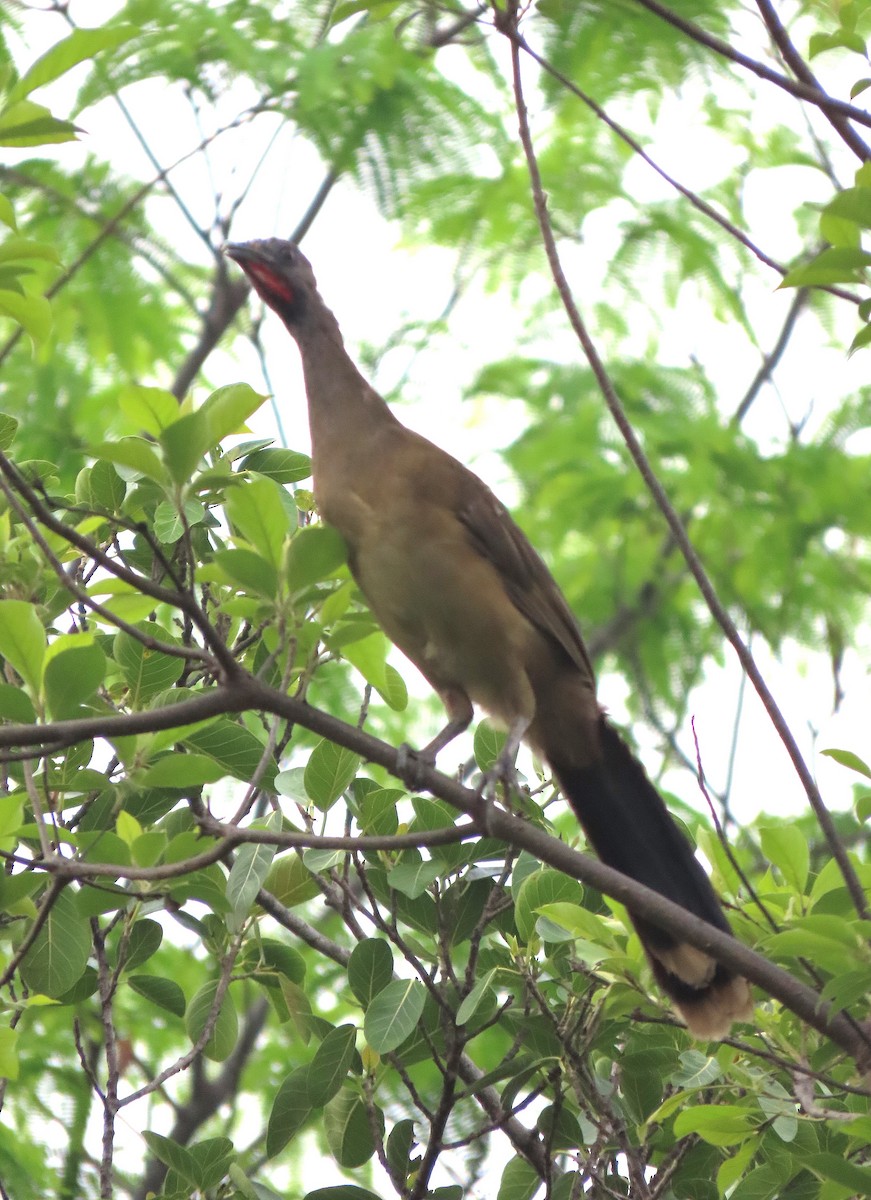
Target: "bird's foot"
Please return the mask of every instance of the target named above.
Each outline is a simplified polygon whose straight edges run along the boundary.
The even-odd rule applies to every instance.
[[[436,755],[428,746],[419,751],[407,743],[402,742],[397,749],[396,772],[399,778],[409,787],[414,790],[420,788],[424,770],[435,765]]]
[[[529,725],[528,718],[517,718],[509,730],[507,738],[493,765],[484,774],[476,791],[482,802],[480,814],[477,819],[485,835],[492,836],[492,818],[499,789],[507,807],[510,800],[511,792],[519,789],[515,762],[520,743]]]
[[[506,759],[503,752],[497,759],[493,766],[483,774],[475,791],[481,803],[479,811],[476,815],[476,820],[485,836],[492,836],[492,816],[496,808],[496,803],[500,796],[507,807],[511,792],[518,787],[517,773],[513,759]]]

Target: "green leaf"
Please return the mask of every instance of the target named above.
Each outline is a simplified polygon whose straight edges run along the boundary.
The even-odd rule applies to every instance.
[[[165,427],[158,436],[163,452],[164,461],[171,477],[177,484],[185,484],[190,482],[206,453],[213,446],[207,422],[201,412],[197,411],[177,418],[172,424]]]
[[[505,732],[496,728],[492,721],[486,719],[479,722],[475,730],[473,744],[473,752],[476,763],[480,770],[486,772],[494,766],[506,742],[506,736]]]
[[[573,937],[600,944],[605,948],[612,948],[615,944],[614,935],[606,919],[600,914],[594,913],[578,904],[562,902],[539,905],[538,911],[541,916],[571,933]]]
[[[342,1184],[322,1188],[306,1193],[304,1200],[383,1200],[383,1197],[355,1185]]]
[[[817,966],[836,975],[847,974],[856,963],[857,945],[846,944],[841,940],[807,927],[786,930],[769,936],[764,939],[765,953],[775,955],[778,960],[785,958],[808,958]]]
[[[856,351],[868,345],[871,341],[871,325],[865,325],[856,335],[852,341],[848,350],[848,357]]]
[[[113,658],[117,662],[129,691],[128,701],[131,707],[138,710],[146,707],[149,701],[172,686],[181,676],[184,670],[184,658],[172,656],[145,646],[135,636],[121,630],[113,639]],[[161,642],[172,644],[173,640],[163,628],[152,622],[139,622],[137,628],[150,637]]]
[[[77,129],[71,122],[60,120],[52,116],[48,109],[28,99],[23,99],[0,110],[0,145],[22,147],[64,142],[76,139]]]
[[[775,1133],[783,1142],[791,1142],[795,1140],[798,1130],[795,1100],[774,1080],[769,1080],[766,1085],[768,1092],[759,1093],[758,1100],[760,1109],[771,1122]],[[773,1091],[778,1094],[767,1094]]]
[[[7,237],[0,244],[0,263],[6,263],[21,260],[47,260],[56,263],[60,262],[57,250],[54,246],[18,237]]]
[[[214,1028],[202,1051],[205,1057],[218,1062],[223,1061],[228,1057],[235,1047],[238,1036],[238,1020],[235,1005],[228,990],[224,995]],[[186,1031],[193,1044],[198,1040],[204,1028],[213,1005],[218,985],[217,981],[210,981],[201,987],[190,1001],[185,1018]]]
[[[871,189],[863,187],[852,187],[841,190],[825,207],[824,213],[844,218],[863,228],[871,228]]]
[[[379,938],[369,938],[359,941],[353,948],[348,962],[347,971],[349,984],[354,995],[364,1008],[368,1006],[372,999],[386,988],[393,978],[393,957],[388,942]]]
[[[227,1170],[228,1178],[236,1189],[233,1200],[260,1200],[260,1195],[237,1162],[230,1162]]]
[[[396,1123],[388,1136],[385,1149],[388,1163],[397,1176],[403,1180],[407,1179],[413,1167],[411,1156],[416,1143],[414,1132],[414,1120],[406,1118]]]
[[[483,1001],[493,995],[493,983],[498,973],[496,969],[492,969],[482,976],[463,1000],[457,1010],[456,1017],[457,1023],[461,1025],[468,1023]]]
[[[25,691],[18,687],[5,683],[0,683],[0,719],[23,724],[30,724],[35,722],[36,716],[32,702]]]
[[[210,446],[216,445],[230,434],[242,432],[245,423],[262,405],[269,397],[257,393],[246,383],[239,383],[220,387],[208,397],[198,411],[205,422],[208,432]]]
[[[156,921],[146,918],[141,918],[135,922],[130,931],[127,941],[126,954],[122,965],[124,970],[133,970],[149,959],[160,947],[163,937],[163,930],[161,925]]]
[[[583,898],[583,890],[580,884],[559,872],[549,868],[536,871],[523,880],[517,895],[515,907],[515,917],[518,933],[524,941],[528,941],[535,931],[539,913],[543,906],[560,902],[566,902],[580,906]]]
[[[414,898],[423,894],[438,877],[443,874],[444,869],[441,863],[431,860],[414,861],[402,861],[398,863],[388,871],[387,878],[391,887],[407,896]]]
[[[232,1141],[225,1137],[212,1137],[199,1141],[190,1147],[190,1154],[194,1162],[197,1175],[196,1180],[198,1189],[203,1193],[210,1192],[219,1185],[226,1175],[235,1153]]]
[[[118,401],[120,409],[136,428],[156,438],[179,417],[179,402],[172,393],[163,389],[132,384],[128,384],[120,392]]]
[[[188,499],[180,506],[169,501],[161,502],[154,511],[152,528],[156,538],[164,545],[172,545],[182,537],[186,530],[200,522],[205,515],[205,508],[198,500]]]
[[[47,339],[51,330],[51,309],[49,303],[44,297],[36,295],[22,295],[16,292],[0,288],[0,313],[12,318],[22,326],[35,343],[39,344]]]
[[[311,525],[298,530],[291,539],[287,550],[286,572],[290,587],[293,592],[303,591],[315,583],[327,579],[347,561],[347,546],[340,534],[328,525]]]
[[[223,768],[225,773],[248,783],[259,769],[264,753],[264,745],[243,725],[228,717],[222,717],[184,737],[183,744],[189,749],[200,752],[211,758]],[[267,788],[271,786],[276,774],[275,764],[271,760],[261,774],[261,786]]]
[[[7,1027],[0,1027],[0,1078],[12,1081],[18,1080],[19,1070],[19,1062],[17,1050],[18,1031]]]
[[[76,716],[79,706],[93,697],[102,683],[106,672],[107,660],[99,646],[91,644],[70,647],[49,658],[44,671],[43,686],[48,708],[54,719],[59,720]]]
[[[871,264],[871,254],[858,248],[844,247],[835,247],[823,251],[808,262],[791,269],[778,287],[783,288],[788,287],[821,286],[844,282],[860,282],[865,269]]]
[[[310,756],[305,769],[304,780],[306,792],[313,803],[322,811],[327,811],[351,784],[361,764],[361,759],[350,751],[323,738],[315,747]]]
[[[806,836],[794,825],[783,825],[761,826],[759,832],[763,853],[780,871],[788,884],[801,894],[806,884],[810,867],[810,852]]]
[[[186,1009],[186,1001],[181,987],[173,980],[162,976],[140,975],[131,975],[127,977],[127,982],[132,990],[155,1005],[176,1016],[183,1017]]]
[[[503,1170],[497,1195],[497,1200],[531,1200],[538,1190],[541,1181],[538,1172],[524,1159],[516,1156],[508,1162]]]
[[[232,907],[233,928],[238,929],[251,910],[257,895],[266,878],[277,848],[269,844],[246,843],[239,848],[227,881],[227,897]],[[266,828],[281,828],[281,814],[273,814],[266,823]]]
[[[822,754],[832,759],[842,765],[862,775],[867,778],[871,779],[871,768],[857,755],[849,750],[829,748],[821,751]]]
[[[694,1133],[710,1145],[719,1146],[727,1146],[740,1143],[750,1136],[755,1136],[755,1125],[752,1112],[748,1109],[735,1105],[699,1105],[685,1108],[675,1117],[674,1128],[675,1136],[681,1137]]]
[[[8,839],[19,831],[23,823],[23,806],[20,794],[0,795],[0,839]],[[0,848],[8,852],[14,849],[14,844],[6,845],[0,844]]]
[[[846,1009],[857,1003],[861,1002],[868,993],[869,972],[867,967],[862,967],[858,969],[837,974],[828,980],[820,993],[820,998],[834,1005],[835,1009]]]
[[[259,554],[247,548],[240,547],[220,550],[215,553],[214,560],[225,574],[237,585],[248,591],[273,601],[279,594],[279,579],[277,570],[272,564]]]
[[[320,894],[320,889],[311,872],[307,869],[298,853],[291,851],[273,863],[263,885],[265,890],[275,897],[285,907],[292,908],[311,899]]]
[[[356,1028],[351,1025],[342,1025],[330,1031],[323,1040],[311,1063],[308,1075],[308,1095],[310,1103],[317,1107],[322,1107],[338,1093],[350,1069],[355,1054]]]
[[[327,1104],[324,1114],[324,1130],[329,1148],[340,1166],[348,1170],[356,1169],[369,1160],[375,1153],[375,1142],[372,1124],[373,1120],[378,1120],[383,1133],[383,1117],[377,1108],[370,1114],[365,1098],[349,1088],[344,1088]]]
[[[57,999],[68,991],[84,973],[91,950],[91,933],[87,919],[81,915],[73,892],[66,888],[57,896],[46,921],[24,959],[21,968],[22,977],[30,990]]]
[[[126,494],[126,484],[120,477],[114,466],[108,461],[99,459],[93,465],[90,471],[89,486],[91,501],[95,506],[113,513],[119,512]]]
[[[772,1162],[753,1168],[741,1177],[736,1187],[729,1192],[729,1200],[775,1200],[783,1194],[783,1188],[791,1172],[785,1162]]]
[[[871,1168],[857,1165],[835,1154],[827,1152],[818,1152],[811,1155],[803,1156],[804,1165],[820,1179],[833,1181],[847,1188],[857,1196],[871,1196]]]
[[[135,26],[118,24],[89,29],[77,29],[67,37],[52,47],[36,61],[9,91],[7,103],[17,102],[38,88],[59,78],[77,64],[96,55],[103,50],[115,48],[130,39],[136,33]]]
[[[270,478],[282,485],[290,484],[311,477],[311,461],[310,456],[283,448],[272,447],[257,450],[245,457],[240,464],[240,470],[252,471]]]
[[[254,549],[277,570],[281,565],[285,539],[289,534],[291,526],[289,517],[281,496],[281,490],[273,480],[258,476],[229,490],[226,501],[226,512],[233,526],[237,528]]]
[[[367,636],[336,644],[340,639],[330,638],[328,644],[337,648],[345,659],[353,665],[394,711],[403,711],[407,704],[407,690],[401,676],[385,661],[392,645],[381,631],[375,631]]]
[[[11,203],[6,196],[0,194],[0,221],[13,231],[17,231],[17,225],[13,208]]]
[[[152,1153],[161,1161],[182,1177],[189,1183],[198,1186],[196,1162],[190,1150],[169,1138],[144,1129],[142,1136]]]
[[[247,950],[243,960],[246,967],[261,975],[266,971],[276,976],[281,975],[295,984],[301,985],[305,979],[306,971],[305,960],[299,952],[292,947],[275,939],[261,937],[257,943],[252,943]]]
[[[138,781],[143,786],[152,788],[165,787],[185,789],[216,782],[225,777],[226,773],[223,767],[212,758],[203,754],[191,753],[181,754],[174,752],[166,755],[160,759],[143,774]]]
[[[93,447],[94,455],[135,472],[164,486],[168,486],[169,478],[166,470],[149,442],[142,438],[131,436],[112,442],[102,442]]]
[[[268,1157],[273,1157],[284,1148],[294,1135],[308,1120],[313,1110],[308,1098],[308,1065],[295,1069],[285,1078],[276,1095],[269,1117],[266,1136],[266,1152]]]
[[[379,1055],[395,1049],[412,1034],[422,1014],[426,993],[420,981],[400,979],[389,984],[374,997],[367,1008],[364,1020],[364,1033],[369,1044]]]
[[[0,600],[0,656],[5,658],[35,695],[39,692],[46,646],[46,635],[35,606],[24,600]]]

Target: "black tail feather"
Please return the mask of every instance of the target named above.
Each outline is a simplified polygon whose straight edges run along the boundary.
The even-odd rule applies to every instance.
[[[584,768],[566,767],[552,761],[552,768],[587,837],[603,862],[658,892],[724,932],[731,929],[706,874],[645,771],[614,728],[602,716],[599,726],[602,759]],[[658,982],[679,1008],[691,1030],[702,1037],[723,1036],[734,1019],[747,1019],[751,999],[745,980],[650,922],[642,912],[630,908],[630,913]]]

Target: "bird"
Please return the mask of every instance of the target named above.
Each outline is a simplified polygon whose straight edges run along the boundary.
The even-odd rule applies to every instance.
[[[321,297],[311,265],[296,244],[278,237],[227,244],[223,251],[242,269],[256,293],[284,324],[301,354],[311,436],[313,493],[321,520],[334,527],[347,543],[350,570],[382,630],[421,672],[443,702],[448,723],[419,754],[431,760],[471,723],[476,704],[509,731],[504,753],[512,758],[521,740],[546,762],[595,852],[604,863],[658,892],[720,930],[732,933],[712,884],[643,767],[597,702],[595,674],[576,618],[544,562],[504,506],[479,477],[444,450],[404,425],[361,373],[345,348],[338,321]],[[628,909],[655,978],[694,1037],[710,1040],[726,1037],[734,1021],[750,1020],[753,999],[746,979],[651,922],[639,907]]]

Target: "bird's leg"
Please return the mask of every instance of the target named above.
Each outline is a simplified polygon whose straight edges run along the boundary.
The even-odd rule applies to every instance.
[[[427,745],[417,752],[420,758],[434,763],[438,754],[452,741],[469,727],[471,720],[471,713],[468,717],[464,717],[451,719]]]
[[[477,791],[483,802],[481,825],[484,833],[489,834],[490,821],[489,816],[495,797],[496,786],[501,783],[507,788],[515,781],[515,767],[518,750],[531,723],[531,718],[523,714],[515,718],[509,727],[505,743],[494,764],[485,774]]]
[[[398,747],[397,768],[400,775],[410,774],[413,763],[423,763],[434,766],[438,753],[470,726],[473,716],[473,706],[465,693],[453,689],[439,693],[447,711],[448,721],[432,740],[419,750],[415,750],[405,742]]]

